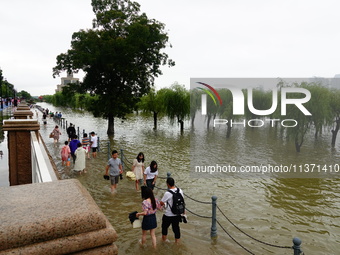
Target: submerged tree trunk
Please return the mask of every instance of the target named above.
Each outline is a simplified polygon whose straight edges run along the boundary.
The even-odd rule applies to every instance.
[[[207,129],[209,129],[210,121],[212,116],[209,114],[208,113],[207,122]]]
[[[157,128],[157,121],[158,113],[157,112],[153,112],[154,126],[154,128],[152,129],[156,130]]]
[[[334,130],[331,130],[332,134],[332,144],[331,142],[332,147],[335,147],[336,137],[337,139],[337,134],[339,130],[340,126],[340,118],[337,118],[335,122],[336,122],[336,126]]]
[[[321,134],[321,129],[323,128],[317,125],[315,125],[315,139],[317,139],[319,135],[320,132]]]
[[[295,144],[296,152],[300,152],[301,144],[299,144],[298,139],[295,139]]]
[[[303,135],[300,142],[299,139],[299,134],[296,134],[295,139],[295,144],[296,152],[300,152],[302,144],[303,144]]]
[[[114,134],[114,118],[112,114],[109,114],[108,119],[108,128],[107,133],[109,136],[113,136]]]
[[[194,127],[195,115],[194,113],[191,118],[191,123],[192,127]]]
[[[231,132],[231,127],[230,120],[228,120],[227,127],[227,133],[226,138],[230,138]]]
[[[179,120],[180,125],[180,129],[182,133],[184,130],[184,121],[183,120]]]

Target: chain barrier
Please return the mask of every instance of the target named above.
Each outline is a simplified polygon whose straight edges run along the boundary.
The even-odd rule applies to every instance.
[[[184,193],[184,197],[185,196],[190,199],[198,203],[205,204],[212,204],[212,202],[205,202],[197,200],[191,197]]]
[[[265,245],[277,248],[292,249],[292,247],[288,246],[283,246],[275,245],[268,243],[265,242],[257,239],[253,237],[246,233],[237,226],[225,215],[221,209],[217,206],[217,208],[221,213],[227,220],[230,224],[234,226],[235,228],[248,237],[254,240],[255,241],[256,241]]]
[[[167,191],[169,189],[164,189],[159,187],[155,185],[155,186],[157,189]]]
[[[209,216],[203,216],[195,213],[190,210],[186,207],[185,206],[185,210],[189,211],[190,213],[198,217],[203,218],[211,219],[213,217]]]
[[[123,162],[126,164],[124,164],[124,168],[128,170],[129,171],[131,171],[131,168],[125,163],[127,162]]]
[[[225,233],[237,244],[246,251],[250,254],[255,255],[254,253],[249,250],[237,241],[236,240],[236,239],[232,237],[220,223],[221,222],[217,221],[218,224]]]
[[[124,157],[125,159],[128,163],[132,165],[133,164],[128,158],[127,159],[125,155],[123,155],[123,159]]]

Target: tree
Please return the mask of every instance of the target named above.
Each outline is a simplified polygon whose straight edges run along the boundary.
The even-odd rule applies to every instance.
[[[3,108],[3,101],[2,96],[3,98],[2,89],[3,77],[2,73],[2,69],[0,69],[0,106],[2,110]]]
[[[92,5],[95,16],[92,29],[82,30],[73,34],[71,44],[71,49],[65,53],[57,56],[57,64],[53,69],[54,77],[64,71],[77,73],[80,69],[85,72],[84,80],[80,85],[80,89],[98,97],[98,103],[92,107],[93,113],[108,119],[108,127],[107,134],[114,135],[114,117],[121,118],[132,111],[141,97],[149,92],[154,83],[154,78],[161,74],[160,66],[167,64],[172,67],[174,63],[162,50],[168,45],[168,37],[165,31],[165,25],[153,19],[149,19],[145,13],[140,14],[140,4],[129,0],[92,0]]]
[[[307,89],[311,92],[312,98],[311,97],[311,102],[308,109],[312,115],[311,118],[314,125],[315,131],[315,138],[317,138],[319,134],[322,130],[322,127],[326,125],[326,124],[330,125],[333,121],[331,112],[330,99],[330,90],[319,83],[309,83]]]
[[[138,104],[139,108],[145,113],[151,112],[153,114],[154,124],[154,129],[157,129],[157,123],[159,115],[163,116],[165,111],[164,100],[164,94],[166,91],[166,89],[162,89],[156,92],[154,89],[150,89],[152,90],[146,95],[142,97],[140,102]]]
[[[277,92],[272,90],[266,91],[261,87],[262,88],[250,89],[249,93],[249,99],[248,97],[248,93],[245,93],[247,97],[245,97],[247,102],[249,101],[251,106],[255,109],[257,110],[261,110],[262,111],[271,109],[273,106],[273,97],[274,97],[276,93],[274,92]],[[248,107],[245,107],[246,111],[245,114],[247,119],[251,120],[250,123],[251,125],[255,125],[256,120],[252,120],[255,119],[267,118],[270,116],[266,116],[260,115],[255,114],[248,109]]]
[[[333,90],[330,96],[330,104],[331,112],[333,119],[333,124],[335,124],[335,128],[334,125],[331,131],[332,133],[332,139],[331,143],[332,147],[335,147],[336,138],[339,130],[340,128],[340,90]]]
[[[211,120],[214,120],[216,117],[219,107],[219,105],[209,96],[207,96],[207,111],[206,116],[207,126],[208,130],[210,125]]]
[[[201,101],[200,103],[201,97],[201,91],[200,91],[196,88],[191,90],[190,91],[190,109],[191,123],[192,127],[194,126],[195,116],[196,118],[196,113],[201,106]]]
[[[287,119],[292,119],[296,121],[297,125],[294,127],[287,127],[287,133],[288,137],[293,137],[295,145],[296,152],[300,152],[302,144],[303,144],[305,136],[310,127],[313,122],[311,116],[305,116],[303,112],[294,105],[287,105]],[[293,86],[296,87],[308,88],[308,83],[304,82],[303,82],[299,84],[294,82]],[[300,93],[289,93],[286,98],[298,98],[302,96]],[[310,102],[304,104],[304,106],[308,109],[310,109],[311,105],[317,103],[312,99],[308,101]]]
[[[19,98],[23,98],[27,100],[31,99],[32,97],[29,92],[23,90],[19,92],[18,91],[17,95]]]
[[[189,117],[190,117],[190,92],[183,86],[176,83],[169,88],[164,90],[164,102],[166,115],[167,115],[172,123],[176,120],[177,120],[180,125],[180,129],[182,133],[184,129],[184,120]]]
[[[220,89],[218,92],[221,97],[223,103],[223,107],[221,107],[218,109],[218,113],[221,118],[227,120],[227,131],[226,138],[230,138],[231,134],[232,124],[231,126],[232,120],[234,120],[238,118],[238,117],[233,115],[233,101],[232,92],[231,94],[230,90],[224,89]]]

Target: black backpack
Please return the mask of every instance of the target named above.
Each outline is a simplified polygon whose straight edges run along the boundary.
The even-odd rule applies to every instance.
[[[182,195],[179,191],[179,188],[177,188],[176,192],[171,191],[173,190],[168,189],[168,193],[169,191],[173,196],[173,203],[172,208],[169,203],[169,205],[172,213],[176,215],[180,215],[184,213],[185,209],[185,204],[184,199]]]

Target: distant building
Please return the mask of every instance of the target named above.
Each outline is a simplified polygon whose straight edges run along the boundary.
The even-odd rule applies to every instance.
[[[68,84],[78,83],[79,82],[79,78],[74,78],[72,73],[68,73],[67,76],[68,77],[62,77],[61,80],[61,84],[57,85],[57,90],[56,88],[55,92],[62,92],[63,87],[68,86]]]
[[[332,86],[333,88],[340,89],[340,74],[336,74],[332,80],[331,86]]]

